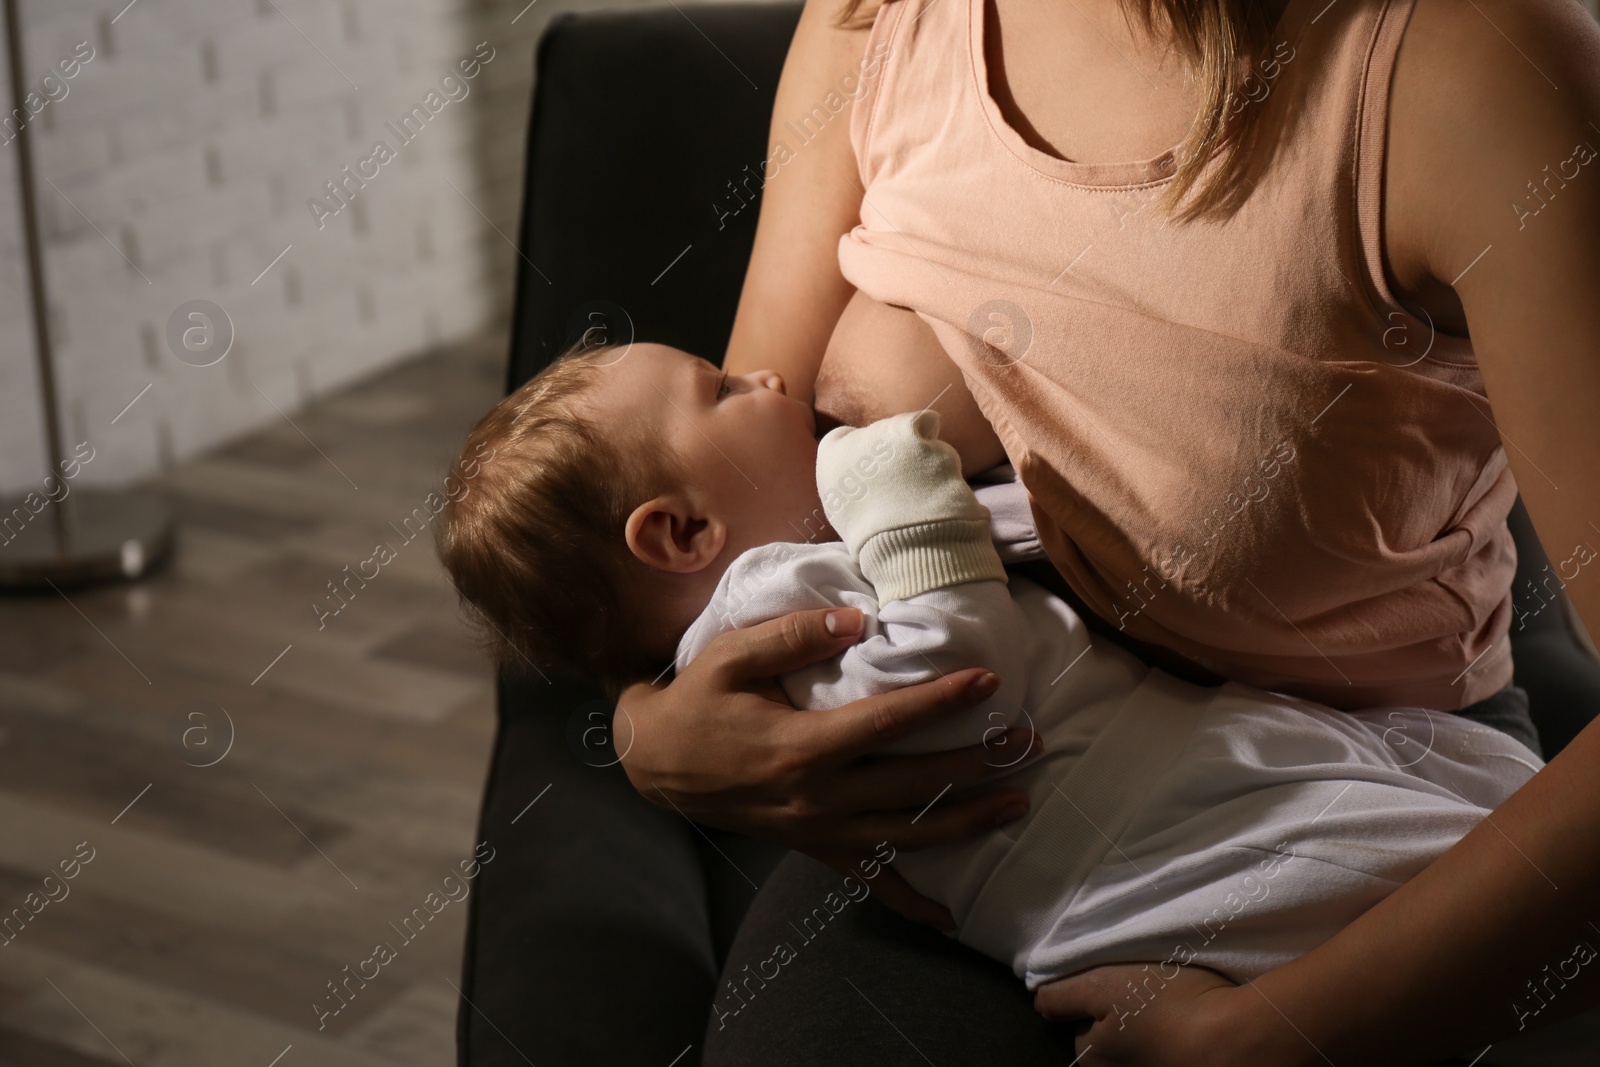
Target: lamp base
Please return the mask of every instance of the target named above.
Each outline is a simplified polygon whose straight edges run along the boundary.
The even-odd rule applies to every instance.
[[[161,565],[170,555],[173,544],[173,521],[166,503],[148,493],[75,488],[61,502],[48,502],[36,513],[20,499],[0,501],[0,591],[34,590],[142,578]],[[36,494],[30,498],[36,503],[43,498]]]

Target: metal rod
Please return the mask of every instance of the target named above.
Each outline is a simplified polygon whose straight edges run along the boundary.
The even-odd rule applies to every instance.
[[[19,0],[5,0],[6,30],[14,114],[19,111],[26,119],[18,132],[18,166],[20,186],[20,204],[24,230],[36,346],[37,362],[51,471],[58,479],[63,476],[64,469],[53,355],[48,318],[42,241],[39,233],[37,192],[34,178],[33,117],[24,103],[26,94],[23,55],[22,33],[18,11]],[[68,517],[63,506],[69,498],[62,498],[52,509],[58,549],[64,554],[66,550]]]

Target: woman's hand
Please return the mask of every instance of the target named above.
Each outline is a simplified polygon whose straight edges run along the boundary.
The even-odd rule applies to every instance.
[[[778,675],[833,656],[861,638],[862,613],[849,608],[805,611],[719,636],[670,686],[636,684],[622,693],[615,729],[630,782],[648,800],[697,821],[774,841],[809,854],[843,872],[883,842],[902,852],[960,839],[1022,815],[1028,806],[1027,792],[1013,787],[970,793],[970,788],[1018,765],[1017,748],[1039,749],[1039,740],[1024,728],[1004,735],[1004,756],[992,745],[914,756],[870,758],[870,754],[896,739],[970,709],[994,694],[1000,681],[990,671],[974,669],[832,709],[796,712],[772,680]],[[909,918],[948,928],[948,913],[886,870],[872,884],[880,899]]]
[[[1262,1007],[1260,995],[1207,968],[1169,964],[1103,966],[1040,986],[1035,995],[1035,1008],[1048,1019],[1089,1024],[1077,1037],[1080,1067],[1202,1067],[1247,1063],[1255,1067],[1285,1067],[1302,1062],[1293,1049],[1270,1049],[1263,1038],[1282,1039],[1280,1028],[1270,1027],[1258,1039],[1255,1028],[1245,1024],[1250,1007]]]

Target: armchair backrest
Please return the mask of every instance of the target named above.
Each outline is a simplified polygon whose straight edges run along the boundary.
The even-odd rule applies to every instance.
[[[763,162],[778,77],[799,16],[798,2],[669,6],[563,15],[553,21],[541,40],[529,136],[509,386],[521,384],[589,328],[609,336],[670,344],[719,363],[724,353],[753,240]]]

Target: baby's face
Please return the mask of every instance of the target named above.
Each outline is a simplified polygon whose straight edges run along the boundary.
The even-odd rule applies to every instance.
[[[632,344],[623,357],[604,369],[595,402],[618,425],[642,432],[677,457],[687,479],[728,527],[730,539],[721,557],[727,560],[750,548],[779,541],[833,540],[835,536],[824,520],[816,487],[816,422],[811,406],[787,396],[782,378],[773,371],[728,376],[708,361],[664,345]]]

